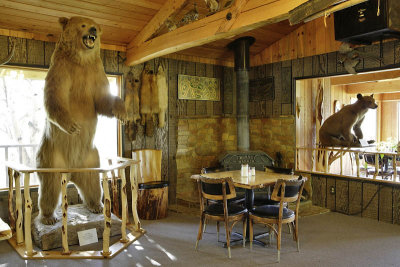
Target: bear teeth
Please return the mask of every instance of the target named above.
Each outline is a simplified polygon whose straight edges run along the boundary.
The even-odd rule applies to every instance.
[[[94,42],[96,38],[97,37],[93,35],[89,35],[89,38]]]

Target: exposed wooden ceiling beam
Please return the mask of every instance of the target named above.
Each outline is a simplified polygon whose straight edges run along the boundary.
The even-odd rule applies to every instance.
[[[346,92],[350,94],[357,94],[359,93],[364,94],[381,93],[400,92],[400,80],[393,80],[391,81],[375,82],[363,83],[348,85],[346,87]]]
[[[319,12],[312,15],[304,19],[304,22],[307,22],[323,16],[325,15],[329,15],[337,11],[348,8],[355,5],[368,1],[369,0],[348,0],[348,1],[340,3],[336,5]]]
[[[177,13],[182,9],[188,0],[168,0],[156,14],[149,22],[137,35],[133,41],[131,41],[127,48],[130,48],[139,45],[143,43],[153,35],[165,22],[168,18]]]
[[[339,1],[337,0],[311,0],[307,2],[294,9],[289,12],[289,21],[291,25],[293,25],[301,22],[308,17],[320,12],[324,10]]]
[[[308,0],[293,0],[289,1],[285,0],[251,0],[247,2],[246,6],[241,8],[242,11],[237,16],[234,22],[227,31],[220,31],[221,27],[224,29],[223,25],[229,21],[227,14],[232,13],[237,6],[235,5],[228,9],[181,27],[173,31],[147,41],[139,46],[135,46],[135,42],[128,45],[126,65],[132,65],[139,64],[154,58],[177,52],[185,49],[201,45],[225,38],[234,36],[247,31],[269,24],[278,22],[288,18],[288,12],[307,1]],[[253,8],[246,8],[249,6]]]
[[[344,85],[362,83],[370,82],[374,82],[378,80],[382,80],[395,79],[399,77],[400,77],[400,70],[395,70],[393,71],[385,71],[369,73],[362,73],[355,75],[350,75],[334,77],[331,78],[331,85]]]

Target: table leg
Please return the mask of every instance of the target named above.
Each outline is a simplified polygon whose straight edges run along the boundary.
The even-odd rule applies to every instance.
[[[252,210],[254,203],[254,191],[251,189],[246,189],[245,194],[245,207],[246,207],[248,211]],[[270,233],[260,233],[262,234],[254,235],[253,243],[256,244],[264,246],[267,244],[255,238],[259,237],[257,238],[262,237],[267,235]],[[234,242],[241,242],[243,238],[243,235],[239,233],[235,232],[233,232],[232,235],[240,237],[241,239],[230,240],[231,244]],[[250,233],[249,228],[249,220],[247,220],[246,233],[247,231],[248,235],[246,237],[246,242],[249,242],[249,233]],[[226,247],[226,245],[224,242],[224,247]]]

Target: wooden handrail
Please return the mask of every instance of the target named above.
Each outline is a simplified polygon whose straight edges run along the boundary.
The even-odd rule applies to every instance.
[[[8,161],[5,162],[5,166],[13,169],[18,172],[23,173],[31,173],[35,172],[46,173],[66,173],[89,172],[107,172],[118,169],[122,169],[134,164],[140,163],[138,161],[126,158],[118,158],[118,160],[123,162],[110,165],[106,167],[98,168],[33,168],[19,163]]]
[[[301,172],[305,172],[319,174],[325,174],[349,178],[369,179],[376,180],[378,176],[383,175],[381,176],[391,177],[390,182],[395,183],[399,183],[397,178],[396,159],[400,158],[400,153],[379,151],[373,151],[363,148],[354,148],[320,147],[306,147],[296,147],[296,171]],[[372,154],[375,160],[375,171],[373,174],[372,178],[361,176],[360,171],[361,166],[359,156],[364,154]],[[344,162],[343,158],[347,153],[349,154],[354,153],[356,172],[356,176],[353,175],[354,168],[351,169],[351,175],[344,175]],[[381,154],[382,155],[386,156],[390,159],[391,157],[393,164],[393,174],[384,172],[384,164],[379,164]],[[306,166],[300,166],[302,161],[300,155],[300,151],[308,151],[310,158],[311,165],[309,168]],[[339,174],[330,171],[330,166],[336,159],[340,159],[339,170]],[[309,169],[300,169],[304,167]],[[353,160],[351,164],[354,164]],[[329,152],[334,152],[333,154]]]

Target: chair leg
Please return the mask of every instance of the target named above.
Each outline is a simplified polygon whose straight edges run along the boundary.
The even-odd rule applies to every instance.
[[[246,229],[247,223],[247,219],[245,216],[243,223],[243,247],[245,247],[246,239]]]
[[[269,227],[269,245],[273,244],[272,243],[273,235],[274,231],[273,233],[273,225],[274,227],[273,223],[271,227]]]
[[[196,251],[198,249],[198,245],[199,241],[200,240],[202,239],[203,227],[204,222],[205,220],[205,216],[203,215],[201,215],[199,229],[196,243],[195,247]]]
[[[280,223],[278,223],[278,229],[277,244],[277,251],[278,249],[277,257],[277,261],[279,264],[280,260],[280,256],[281,240],[282,224]]]
[[[253,240],[253,220],[252,222],[251,218],[249,218],[249,234],[250,246],[250,250],[252,250]]]
[[[292,234],[292,229],[290,224],[287,224],[289,232],[289,234]]]
[[[225,221],[225,225],[226,235],[226,243],[228,250],[228,258],[231,258],[230,242],[230,234],[229,223],[226,219]]]
[[[220,241],[219,236],[219,229],[220,229],[219,225],[219,221],[216,222],[217,232],[217,241],[219,242]]]
[[[297,251],[300,252],[299,238],[298,233],[298,220],[297,215],[294,223],[294,231],[296,239],[297,247]]]
[[[203,232],[204,234],[206,230],[207,221],[207,220],[204,221]]]

